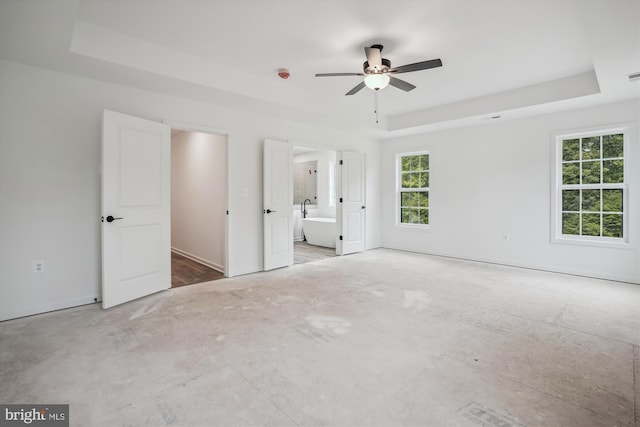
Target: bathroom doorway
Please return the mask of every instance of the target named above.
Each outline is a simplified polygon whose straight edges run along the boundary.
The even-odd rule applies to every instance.
[[[226,237],[227,183],[227,160],[228,140],[227,135],[172,128],[171,137],[171,233],[172,287],[176,287],[211,281],[225,277],[227,243]]]
[[[336,151],[295,145],[293,149],[293,218],[294,264],[303,263],[336,256],[336,240],[337,236],[336,225]],[[307,226],[307,233],[305,234],[305,222]]]

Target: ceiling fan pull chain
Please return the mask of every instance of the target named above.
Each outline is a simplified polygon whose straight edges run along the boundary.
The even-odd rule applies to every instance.
[[[376,124],[378,124],[378,90],[374,91],[374,111],[376,118]]]

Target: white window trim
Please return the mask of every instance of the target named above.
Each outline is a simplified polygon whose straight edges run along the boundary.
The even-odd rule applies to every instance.
[[[638,195],[632,183],[637,180],[637,175],[634,169],[638,167],[638,154],[635,148],[637,144],[631,142],[636,136],[632,122],[557,132],[551,133],[551,186],[550,239],[552,243],[625,249],[635,249],[637,244],[635,237],[637,232],[636,227],[631,227],[637,220],[637,201],[629,197],[631,193],[636,200]],[[561,189],[562,177],[562,140],[574,138],[580,138],[613,133],[622,133],[624,141],[624,184],[595,184],[592,188],[623,188],[623,235],[622,239],[596,236],[574,236],[562,234],[562,193]],[[586,189],[592,185],[584,184],[575,187]]]
[[[429,229],[431,224],[431,191],[430,187],[431,181],[431,158],[429,150],[421,150],[423,151],[408,152],[396,153],[396,169],[395,173],[396,177],[396,201],[395,205],[396,227],[407,228],[413,228],[423,230]],[[401,189],[402,191],[401,182],[401,157],[412,156],[415,155],[429,155],[429,187],[425,190],[429,192],[429,224],[409,224],[401,222]],[[417,191],[424,191],[421,189],[414,189]]]

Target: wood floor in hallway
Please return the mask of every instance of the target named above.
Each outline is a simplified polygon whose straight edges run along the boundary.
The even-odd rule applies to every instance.
[[[172,288],[211,281],[224,278],[223,273],[197,262],[176,253],[172,251],[171,256]]]

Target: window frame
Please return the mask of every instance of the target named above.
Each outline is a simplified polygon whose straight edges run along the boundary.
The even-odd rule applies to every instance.
[[[431,194],[430,188],[431,180],[431,156],[428,150],[419,151],[396,153],[396,201],[395,205],[396,227],[402,227],[423,229],[429,229],[431,224],[431,217],[430,213],[431,209],[431,202],[430,198]],[[411,188],[406,188],[402,187],[402,157],[417,156],[419,155],[425,155],[429,156],[429,186],[425,187]],[[414,192],[427,192],[429,196],[429,206],[427,207],[428,215],[428,224],[403,223],[401,214],[402,202],[402,193],[407,191]]]
[[[632,213],[629,197],[631,190],[629,185],[630,179],[630,169],[632,165],[632,154],[630,141],[631,133],[631,125],[627,123],[553,133],[551,138],[552,148],[552,159],[551,170],[552,174],[551,187],[551,242],[558,243],[615,248],[633,248],[629,224]],[[577,139],[608,135],[613,134],[623,134],[623,161],[624,167],[622,183],[606,183],[602,182],[594,184],[563,184],[563,141],[570,139]],[[622,238],[599,236],[562,234],[563,216],[563,207],[562,200],[563,190],[589,190],[592,189],[604,190],[611,189],[622,189]],[[581,167],[584,160],[582,156],[576,161]],[[599,215],[605,213],[601,204]],[[582,205],[577,212],[582,213]],[[601,153],[600,161],[604,160]]]

